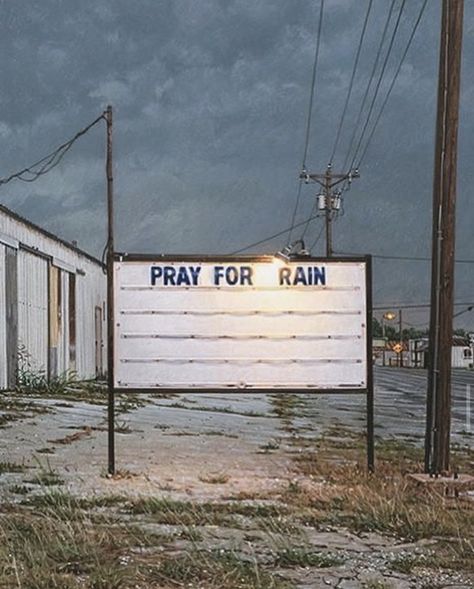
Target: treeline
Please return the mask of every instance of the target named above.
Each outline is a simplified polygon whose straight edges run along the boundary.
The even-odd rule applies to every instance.
[[[402,337],[403,341],[410,339],[416,339],[429,336],[429,328],[419,329],[412,327],[406,327],[402,329]],[[390,341],[398,341],[400,337],[399,333],[398,324],[395,319],[395,325],[391,325],[385,324],[385,337]],[[372,323],[373,337],[378,338],[383,337],[382,323],[375,318],[373,318]],[[465,337],[467,336],[467,332],[463,329],[454,329],[454,335]]]

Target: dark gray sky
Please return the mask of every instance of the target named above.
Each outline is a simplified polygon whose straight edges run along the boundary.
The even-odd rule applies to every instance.
[[[319,0],[0,0],[0,177],[40,158],[96,117],[109,101],[115,108],[115,148],[118,248],[126,251],[227,253],[289,226],[301,163]],[[361,168],[361,175],[345,198],[345,215],[335,222],[335,250],[400,255],[430,255],[433,151],[440,10],[441,0],[431,0],[392,96]],[[104,133],[100,125],[79,141],[58,168],[34,184],[13,183],[1,189],[1,202],[97,255],[105,242],[105,202],[103,169]],[[343,104],[366,6],[364,0],[327,0],[308,162],[315,171],[325,169]],[[474,140],[474,5],[468,1],[465,8],[465,25],[459,171],[457,257],[473,259],[474,202],[472,197]],[[429,299],[429,263],[375,260],[374,302],[423,302]],[[335,162],[336,171],[341,164],[390,1],[375,0],[346,127]],[[410,0],[388,69],[393,72],[422,0]],[[457,265],[457,300],[474,300],[474,265]],[[304,188],[298,219],[304,219],[311,209],[315,186]],[[281,237],[253,251],[274,252],[286,241]],[[313,242],[321,227],[318,219],[308,231],[308,242]],[[474,328],[473,313],[464,315],[457,325]],[[411,323],[423,323],[426,312],[406,314]],[[322,253],[322,239],[313,252]]]

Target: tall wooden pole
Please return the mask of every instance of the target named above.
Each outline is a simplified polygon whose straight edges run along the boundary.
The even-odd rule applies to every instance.
[[[328,166],[326,173],[325,180],[325,219],[326,241],[326,257],[332,257],[332,210],[333,206],[332,201],[331,172],[331,168]]]
[[[111,475],[115,474],[115,418],[114,377],[114,287],[113,283],[114,279],[113,272],[114,248],[114,223],[113,200],[113,170],[112,147],[112,136],[113,114],[112,108],[109,104],[105,112],[107,136],[106,170],[107,184],[108,240],[107,241],[107,352],[108,402],[108,473]]]
[[[457,149],[460,91],[461,57],[464,0],[443,0],[438,92],[438,100],[433,197],[432,274],[427,409],[425,445],[425,472],[438,474],[449,470],[450,460],[451,381],[451,356],[453,325],[454,259],[455,243],[455,221]]]

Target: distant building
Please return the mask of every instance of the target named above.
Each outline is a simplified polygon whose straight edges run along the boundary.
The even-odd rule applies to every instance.
[[[456,368],[473,368],[473,347],[468,338],[458,337],[460,336],[453,336],[452,359],[452,366]]]
[[[474,346],[470,339],[459,336],[453,336],[451,358],[452,368],[473,368],[473,356]],[[422,338],[409,340],[409,359],[411,367],[422,368],[427,368],[428,360],[429,339],[426,337]]]
[[[106,301],[106,279],[101,262],[75,246],[55,236],[4,207],[0,205],[0,389],[14,387],[19,369],[41,372],[49,377],[59,375],[69,371],[75,371],[80,379],[92,378],[102,375],[106,364],[105,333]]]
[[[398,340],[389,340],[386,338],[373,338],[373,357],[375,365],[386,366],[400,366],[401,363],[404,366],[408,366],[408,346],[407,342],[401,342]]]

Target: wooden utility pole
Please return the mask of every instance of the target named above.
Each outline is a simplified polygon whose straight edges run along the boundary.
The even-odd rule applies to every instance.
[[[333,254],[332,233],[332,223],[334,211],[338,211],[335,202],[335,198],[340,193],[334,193],[333,188],[343,182],[351,183],[354,178],[359,178],[359,174],[358,170],[352,170],[348,173],[344,174],[333,174],[330,163],[324,174],[309,173],[304,170],[300,175],[300,179],[304,179],[306,183],[313,182],[317,183],[323,188],[324,200],[325,227],[326,237],[326,257],[330,258]]]
[[[333,252],[332,239],[332,220],[333,210],[332,197],[333,199],[332,193],[331,180],[332,182],[331,174],[331,170],[329,166],[328,166],[325,177],[325,218],[326,240],[326,257],[331,257]]]
[[[399,309],[399,342],[401,347],[400,356],[400,367],[403,367],[404,365],[403,353],[404,349],[403,338],[403,326],[402,309]]]
[[[443,0],[439,71],[436,140],[434,170],[432,256],[432,273],[429,356],[425,450],[425,473],[439,474],[449,470],[450,460],[451,384],[451,358],[453,322],[456,180],[457,164],[457,144],[460,94],[461,55],[464,0]]]
[[[107,354],[108,400],[108,473],[112,476],[115,472],[115,413],[114,382],[114,290],[113,286],[114,232],[113,191],[113,170],[112,147],[112,136],[113,114],[112,108],[109,104],[104,114],[106,122],[107,140],[106,165],[107,191],[108,232],[107,247]]]

